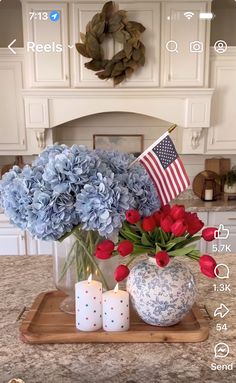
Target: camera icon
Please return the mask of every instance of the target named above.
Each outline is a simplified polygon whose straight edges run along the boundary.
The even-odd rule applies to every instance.
[[[204,48],[203,45],[203,43],[199,41],[195,40],[197,41],[194,41],[190,42],[190,52],[193,53],[202,53]]]

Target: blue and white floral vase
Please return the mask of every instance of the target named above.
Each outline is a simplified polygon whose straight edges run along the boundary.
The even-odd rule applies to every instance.
[[[133,307],[144,322],[151,325],[158,326],[171,326],[177,324],[191,309],[196,299],[197,291],[195,279],[189,268],[181,262],[175,259],[171,260],[168,265],[162,268],[156,264],[155,258],[150,257],[139,263],[132,268],[127,280],[127,290],[130,294]]]

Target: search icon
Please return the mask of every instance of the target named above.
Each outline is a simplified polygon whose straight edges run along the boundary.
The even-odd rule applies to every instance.
[[[176,41],[172,40],[171,40],[167,42],[166,45],[166,49],[170,52],[174,52],[178,53],[178,45]]]

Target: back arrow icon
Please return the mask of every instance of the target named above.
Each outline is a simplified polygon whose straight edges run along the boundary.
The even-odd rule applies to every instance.
[[[11,47],[16,41],[16,39],[14,39],[8,46],[9,50],[14,54],[16,54],[15,50]]]

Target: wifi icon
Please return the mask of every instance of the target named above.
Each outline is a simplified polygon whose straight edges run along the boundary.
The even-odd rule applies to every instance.
[[[189,21],[194,15],[194,13],[189,11],[187,12],[185,12],[184,15]]]

